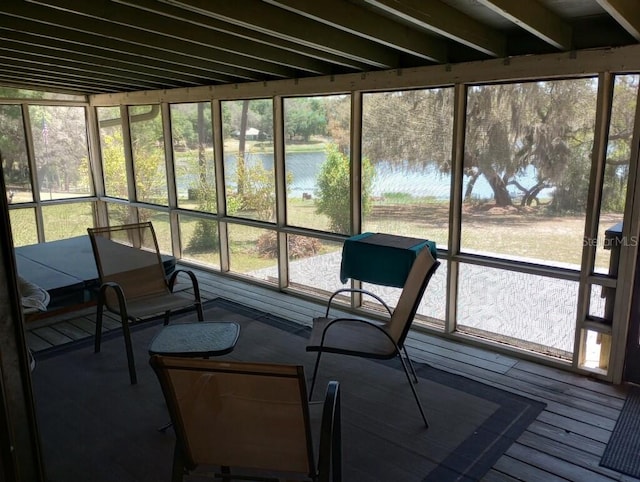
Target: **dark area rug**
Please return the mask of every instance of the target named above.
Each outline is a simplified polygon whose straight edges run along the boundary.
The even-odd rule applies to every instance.
[[[636,478],[640,478],[640,387],[635,386],[631,386],[628,393],[623,407],[604,452],[600,462],[601,466],[629,475]]]
[[[322,398],[322,386],[334,379],[341,383],[344,463],[344,481],[471,481],[480,479],[544,408],[544,404],[453,374],[424,365],[415,364],[420,381],[417,387],[431,426],[426,431],[399,361],[383,362],[328,354],[323,356],[315,399]],[[91,340],[75,343],[65,348],[38,353],[33,383],[46,472],[50,482],[92,481],[97,482],[117,481],[121,482],[169,480],[174,437],[171,429],[164,434],[156,430],[169,420],[157,379],[148,364],[147,348],[151,339],[162,327],[161,321],[139,324],[133,332],[139,383],[133,387],[129,384],[123,340],[118,332],[106,334],[101,353],[94,355]],[[303,364],[309,379],[315,357],[304,349],[310,329],[281,318],[222,299],[217,299],[205,304],[206,320],[232,320],[241,323],[240,338],[234,351],[222,358],[229,359]],[[193,314],[177,317],[177,322],[195,319]]]

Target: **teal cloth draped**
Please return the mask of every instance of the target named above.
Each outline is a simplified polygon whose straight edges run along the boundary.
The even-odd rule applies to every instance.
[[[343,244],[340,278],[342,283],[346,283],[348,279],[353,279],[374,284],[397,287],[403,287],[408,274],[419,251],[427,246],[435,258],[437,254],[435,242],[427,240],[379,233],[366,232],[349,238]]]

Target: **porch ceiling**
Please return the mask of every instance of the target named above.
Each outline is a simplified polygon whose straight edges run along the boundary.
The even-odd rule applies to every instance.
[[[640,42],[640,2],[633,0],[245,0],[241,2],[198,0],[6,0],[0,2],[0,86],[89,94],[164,89],[362,72],[506,57],[628,45]]]

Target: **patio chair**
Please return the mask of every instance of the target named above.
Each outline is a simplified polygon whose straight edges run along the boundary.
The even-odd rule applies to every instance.
[[[390,359],[399,357],[424,422],[428,429],[428,422],[414,384],[418,381],[413,365],[404,344],[407,335],[427,285],[440,264],[431,254],[430,250],[427,246],[419,252],[409,272],[396,307],[393,311],[381,297],[366,290],[354,288],[345,288],[335,291],[329,299],[325,316],[314,319],[312,330],[306,350],[317,353],[309,396],[311,398],[316,380],[321,356],[323,352],[377,359]],[[387,322],[377,322],[348,317],[330,318],[329,314],[332,303],[336,296],[345,292],[358,292],[374,298],[383,305],[390,317]],[[410,368],[413,378],[409,374]]]
[[[95,339],[95,352],[100,352],[103,313],[104,309],[119,315],[122,325],[131,384],[137,384],[137,379],[129,323],[140,321],[164,314],[164,325],[168,324],[170,315],[177,311],[196,309],[199,322],[204,319],[198,282],[193,272],[181,269],[174,270],[167,280],[153,225],[149,222],[108,227],[87,228],[91,242],[99,276],[100,287],[98,292]],[[188,276],[193,294],[183,290],[174,293],[175,284],[180,274]]]
[[[312,438],[312,425],[303,367],[298,365],[241,362],[153,355],[149,360],[159,380],[171,417],[176,435],[171,481],[178,482],[188,475],[203,475],[203,470],[223,480],[274,480],[304,477],[308,480],[322,482],[341,482],[341,446],[340,395],[338,382],[329,382],[320,420],[319,451],[316,464],[315,450]]]

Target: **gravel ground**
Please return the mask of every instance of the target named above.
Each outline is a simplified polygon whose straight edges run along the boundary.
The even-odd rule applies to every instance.
[[[458,325],[505,336],[571,353],[573,350],[578,290],[577,282],[556,279],[466,264],[461,267],[459,288]],[[331,292],[342,287],[348,287],[350,283],[343,284],[339,279],[341,252],[327,254],[290,262],[290,275],[292,282]],[[434,276],[419,307],[418,313],[440,320],[445,320],[446,298],[446,267],[443,263]],[[365,284],[365,288],[379,295],[393,306],[397,301],[401,290],[396,288]],[[263,279],[277,277],[277,268],[268,268],[250,273],[256,278]],[[592,312],[604,311],[604,300],[595,292],[591,299]]]

